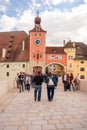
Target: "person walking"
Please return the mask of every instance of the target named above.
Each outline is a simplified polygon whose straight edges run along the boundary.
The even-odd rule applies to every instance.
[[[74,77],[72,72],[70,75],[70,88],[74,91],[75,91],[74,84]]]
[[[57,74],[55,73],[54,75],[56,80],[56,84],[55,88],[59,87],[58,86],[58,78],[59,78]]]
[[[46,78],[47,89],[47,93],[48,101],[52,101],[54,96],[54,90],[56,85],[57,87],[57,82],[55,76],[50,72],[48,72],[48,74]]]
[[[67,84],[67,88],[70,92],[70,76],[71,75],[67,74],[67,79],[66,80]]]
[[[74,80],[75,90],[79,90],[79,77],[78,79],[79,74],[77,74]]]
[[[64,91],[68,90],[67,89],[67,74],[64,70],[62,78],[62,82],[64,85]]]
[[[19,74],[18,72],[15,78],[16,83],[17,87],[18,89],[19,87],[19,83],[20,85],[19,80]]]
[[[31,78],[29,74],[26,74],[25,85],[25,89],[29,91],[30,91],[30,86]]]
[[[24,91],[23,82],[24,77],[23,79],[23,73],[21,71],[18,78],[19,78],[19,92],[22,93],[20,92]]]
[[[41,101],[42,88],[43,78],[40,72],[38,72],[35,77],[34,77],[32,81],[34,84],[34,100],[37,101],[35,100]]]

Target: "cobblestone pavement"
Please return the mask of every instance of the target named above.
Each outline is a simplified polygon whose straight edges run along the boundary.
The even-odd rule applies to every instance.
[[[10,92],[4,96],[0,98],[0,130],[87,130],[87,93],[85,93],[77,91],[74,92],[70,91],[64,92],[62,87],[60,83],[56,90],[55,88],[55,93],[54,100],[50,102],[47,99],[47,93],[45,84],[43,84],[42,93],[42,98],[40,102],[36,101],[37,102],[34,101],[33,92],[33,88],[31,88],[30,92],[26,91],[19,93],[18,89],[15,89]]]

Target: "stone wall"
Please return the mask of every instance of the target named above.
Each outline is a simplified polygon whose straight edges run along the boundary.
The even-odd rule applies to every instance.
[[[0,97],[7,93],[9,90],[10,92],[12,88],[13,89],[15,86],[15,81],[11,80],[13,81],[9,80],[11,81],[7,80],[4,80],[6,81],[0,81]]]
[[[80,80],[79,87],[80,91],[84,91],[87,92],[87,80],[81,81],[83,80]]]

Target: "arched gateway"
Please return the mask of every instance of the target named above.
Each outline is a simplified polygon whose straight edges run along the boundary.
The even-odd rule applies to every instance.
[[[49,64],[46,66],[46,70],[45,68],[46,73],[50,71],[51,72],[58,75],[58,76],[62,76],[64,70],[66,69],[64,65],[56,63],[57,62],[54,62]]]
[[[33,68],[33,72],[42,72],[42,67],[40,66],[34,66]]]

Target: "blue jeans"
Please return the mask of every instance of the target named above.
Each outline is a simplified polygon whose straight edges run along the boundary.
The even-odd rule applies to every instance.
[[[75,91],[73,83],[70,83],[70,87],[74,90],[72,91]]]
[[[37,99],[37,97],[39,102],[41,99],[42,87],[41,85],[34,85],[34,98]]]
[[[54,86],[50,86],[52,87],[48,86],[47,89],[47,93],[48,99],[49,101],[53,100],[54,94]]]

